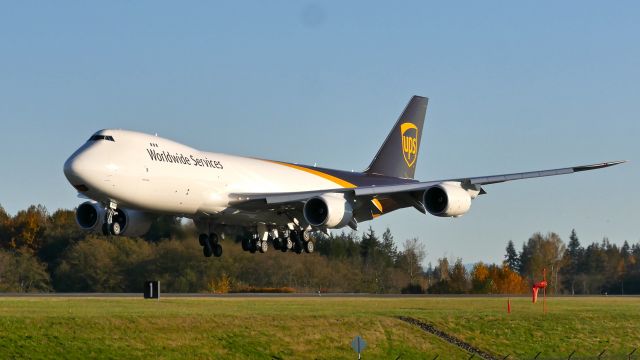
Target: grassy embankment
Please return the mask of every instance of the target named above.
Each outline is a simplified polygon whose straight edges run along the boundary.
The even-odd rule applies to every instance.
[[[246,298],[164,298],[160,301],[126,298],[39,298],[0,298],[0,358],[143,358],[280,358],[284,359],[315,358],[326,359],[355,358],[349,342],[356,335],[360,335],[369,343],[363,354],[364,359],[394,359],[399,355],[404,359],[431,359],[438,353],[441,359],[467,359],[469,355],[455,347],[394,317],[399,315],[410,316],[428,322],[484,350],[501,357],[511,353],[510,358],[531,358],[539,351],[543,352],[540,358],[565,357],[576,349],[576,356],[593,356],[607,348],[607,354],[623,354],[640,345],[640,298],[548,298],[548,313],[543,316],[541,304],[532,305],[527,297],[512,300],[513,314],[506,314],[506,298]]]

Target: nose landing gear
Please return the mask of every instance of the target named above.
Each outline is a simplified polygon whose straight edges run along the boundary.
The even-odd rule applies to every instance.
[[[119,222],[113,222],[111,225],[110,230],[111,234],[115,236],[119,236],[121,233],[122,228],[121,227]]]
[[[106,208],[105,214],[105,218],[104,222],[102,226],[102,232],[104,236],[111,235],[118,236],[122,234],[123,226],[125,220],[123,216],[117,211],[116,207],[111,205]]]

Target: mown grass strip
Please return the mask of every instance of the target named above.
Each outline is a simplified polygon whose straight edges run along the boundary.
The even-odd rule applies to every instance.
[[[597,356],[603,349],[607,350],[603,358],[613,359],[628,358],[627,354],[640,345],[640,297],[600,297],[548,298],[548,312],[543,314],[540,304],[532,304],[529,298],[512,299],[512,314],[506,312],[506,298],[490,297],[306,297],[227,297],[203,298],[164,297],[159,301],[144,299],[140,298],[68,297],[0,297],[0,358],[154,358],[165,359],[198,358],[251,359],[351,359],[354,354],[349,344],[355,335],[362,336],[368,343],[364,359],[434,359],[468,359],[470,354],[436,336],[408,323],[398,320],[400,316],[410,317],[429,324],[495,356],[510,355],[509,359],[531,359],[540,351],[540,358],[566,358],[574,351],[573,359]]]

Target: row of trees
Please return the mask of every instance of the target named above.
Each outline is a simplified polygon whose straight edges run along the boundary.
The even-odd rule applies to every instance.
[[[459,258],[452,266],[447,258],[439,259],[435,268],[430,264],[425,272],[428,292],[435,293],[491,293],[496,294],[529,292],[533,283],[542,280],[545,275],[549,285],[549,292],[557,294],[640,294],[640,243],[630,246],[626,240],[621,248],[605,238],[600,242],[593,242],[585,248],[581,244],[574,229],[569,236],[569,242],[566,246],[557,233],[540,234],[536,233],[523,243],[521,251],[517,251],[512,240],[508,242],[503,265],[476,263],[469,271]]]
[[[392,234],[388,229],[380,239],[371,229],[360,237],[355,233],[343,234],[315,239],[318,252],[302,256],[293,253],[283,254],[272,250],[266,254],[251,254],[243,252],[238,244],[234,245],[232,240],[224,240],[224,257],[213,259],[204,258],[192,225],[182,225],[176,218],[162,217],[154,222],[151,229],[143,238],[103,237],[80,230],[76,224],[73,210],[59,210],[50,215],[43,206],[32,206],[10,217],[0,206],[0,291],[26,292],[30,291],[127,292],[139,292],[144,281],[148,279],[160,279],[166,291],[185,292],[218,291],[222,288],[237,290],[256,288],[293,288],[299,291],[315,291],[320,290],[350,292],[399,292],[417,282],[422,272],[420,265],[426,252],[418,239],[407,240],[402,250],[397,250]]]
[[[291,289],[298,291],[366,292],[375,293],[476,293],[511,294],[528,292],[533,281],[541,280],[542,269],[546,269],[551,289],[557,293],[586,294],[602,293],[640,293],[640,243],[630,247],[627,243],[619,248],[607,240],[582,247],[574,230],[566,247],[557,234],[535,234],[525,242],[519,253],[511,240],[507,246],[504,263],[465,265],[461,260],[439,259],[436,266],[422,267],[427,252],[418,238],[405,240],[399,249],[389,228],[380,237],[371,228],[361,234],[351,232],[316,237],[316,253],[301,255],[271,251],[265,254],[248,254],[230,239],[224,240],[224,256],[220,258],[204,258],[192,227],[170,217],[159,217],[144,238],[105,237],[88,234],[77,227],[72,210],[59,210],[50,215],[43,206],[32,206],[10,217],[0,206],[0,291],[25,292],[40,291],[87,292],[140,292],[144,280],[159,279],[165,292],[214,292]]]
[[[547,270],[548,279],[552,286],[552,292],[570,294],[595,294],[599,293],[618,294],[640,293],[640,242],[631,246],[626,240],[621,247],[612,243],[606,237],[600,242],[593,242],[585,248],[581,245],[576,231],[572,229],[567,246],[556,233],[550,233],[545,236],[539,233],[534,234],[523,246],[519,254],[515,249],[513,242],[509,242],[506,249],[505,261],[510,267],[529,279],[540,278],[543,269]]]
[[[429,293],[452,294],[463,294],[467,293],[478,294],[523,294],[530,291],[530,283],[522,276],[510,268],[505,264],[500,265],[494,264],[487,264],[480,262],[473,265],[472,269],[469,272],[461,259],[457,259],[452,266],[447,258],[441,258],[435,267],[430,266],[425,270],[426,287]]]

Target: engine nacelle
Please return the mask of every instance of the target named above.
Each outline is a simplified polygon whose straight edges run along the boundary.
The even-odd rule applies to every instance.
[[[326,194],[321,196],[313,197],[306,202],[303,209],[303,214],[305,219],[310,225],[318,227],[335,228],[341,228],[347,225],[353,218],[353,210],[351,205],[342,194]]]
[[[105,214],[105,208],[100,204],[96,202],[91,201],[87,201],[78,206],[76,210],[76,221],[79,226],[84,230],[93,231],[100,231],[102,226],[104,222]]]
[[[457,217],[463,215],[470,209],[472,197],[467,190],[463,189],[459,183],[453,183],[445,182],[432,187],[426,190],[423,195],[423,203],[426,209],[431,215],[442,217]]]
[[[154,218],[150,214],[135,210],[119,208],[111,220],[119,223],[121,227],[121,231],[120,235],[133,237],[145,234],[149,229]],[[76,220],[79,226],[84,230],[100,232],[105,221],[105,208],[97,202],[88,201],[78,206],[76,213]]]
[[[122,230],[121,235],[126,236],[135,237],[144,235],[149,230],[154,218],[153,216],[147,213],[136,210],[126,209],[122,209],[118,208],[116,214],[113,218],[114,221],[118,221],[121,225]]]

